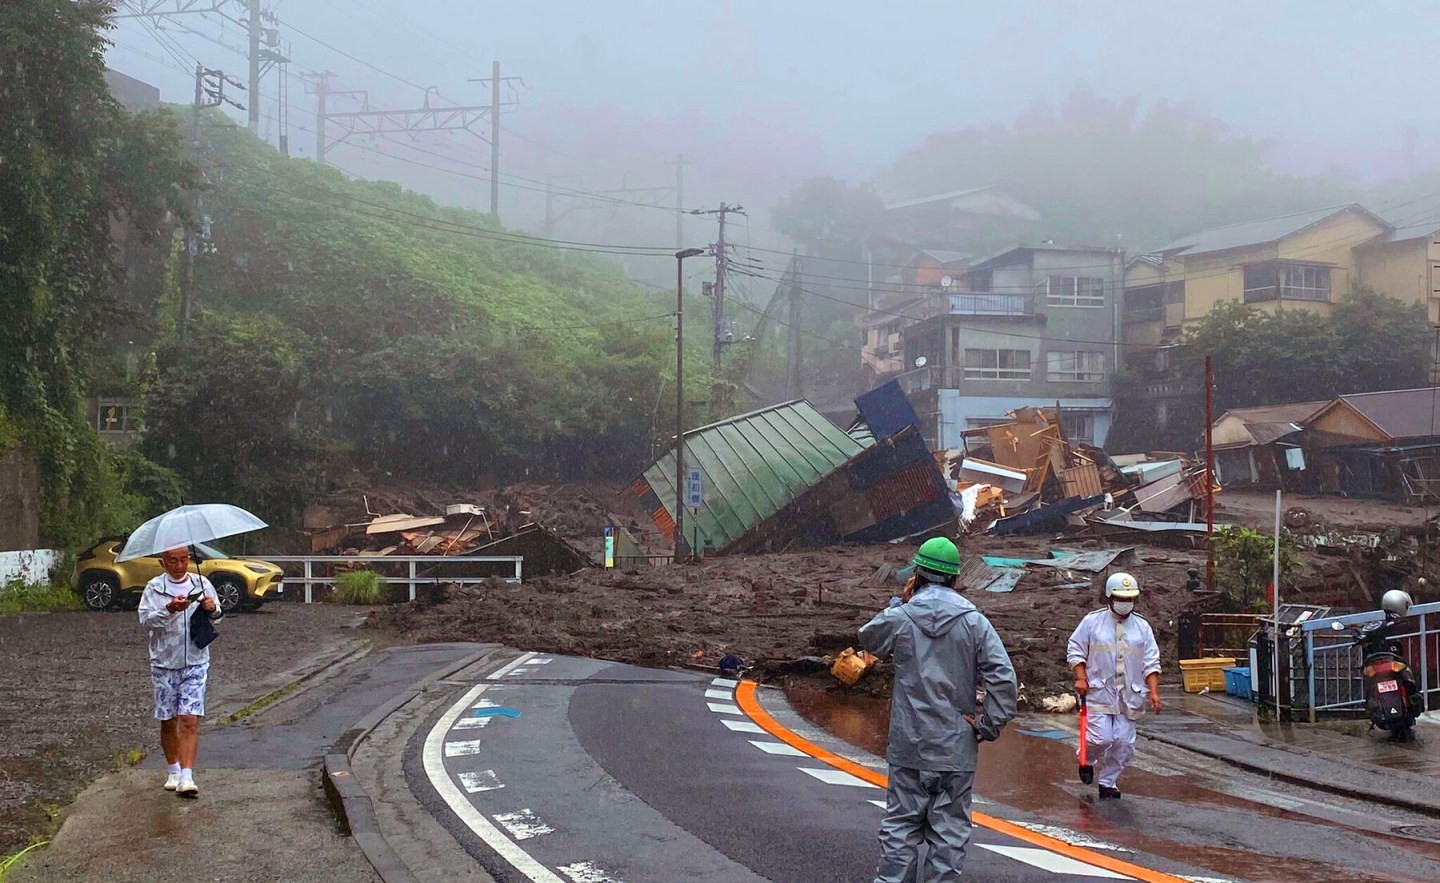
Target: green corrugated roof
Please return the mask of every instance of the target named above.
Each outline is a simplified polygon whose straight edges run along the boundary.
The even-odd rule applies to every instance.
[[[685,465],[703,471],[706,501],[697,514],[685,513],[687,539],[693,540],[696,525],[714,549],[724,549],[874,442],[857,440],[824,417],[808,401],[798,400],[738,416],[685,433]],[[675,499],[675,459],[673,449],[648,469],[643,475],[673,519]]]

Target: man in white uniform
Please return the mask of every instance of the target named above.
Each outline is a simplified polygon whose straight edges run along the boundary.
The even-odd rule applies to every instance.
[[[1119,799],[1118,778],[1133,757],[1136,734],[1135,720],[1143,714],[1147,704],[1157,714],[1162,707],[1159,691],[1160,653],[1151,625],[1133,609],[1141,591],[1137,580],[1129,574],[1117,573],[1108,578],[1104,590],[1109,606],[1086,615],[1070,637],[1067,650],[1067,664],[1075,671],[1075,692],[1086,701],[1088,712],[1087,740],[1089,756],[1097,770],[1100,799]]]

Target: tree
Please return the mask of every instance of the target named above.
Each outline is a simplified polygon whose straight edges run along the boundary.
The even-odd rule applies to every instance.
[[[121,493],[116,464],[83,419],[83,398],[103,331],[112,316],[119,270],[113,230],[124,223],[143,239],[163,238],[180,206],[180,190],[195,183],[173,128],[152,116],[130,117],[111,97],[104,79],[105,36],[113,5],[95,0],[29,0],[0,6],[0,206],[0,354],[0,408],[18,428],[19,440],[39,454],[43,487],[42,532],[57,545],[83,541],[96,531],[119,529],[134,514],[116,506]]]
[[[1215,414],[1234,408],[1331,399],[1343,394],[1425,386],[1431,336],[1423,305],[1409,304],[1357,284],[1336,305],[1331,319],[1303,309],[1270,312],[1229,300],[1216,305],[1198,325],[1188,332],[1170,370],[1175,378],[1188,380],[1198,390],[1170,410],[1173,420],[1163,429],[1130,417],[1126,413],[1143,394],[1144,378],[1132,371],[1115,377],[1115,396],[1123,401],[1114,442],[1139,449],[1195,449],[1204,432],[1203,363],[1205,355],[1212,356]]]
[[[1012,126],[976,127],[933,134],[895,163],[877,182],[885,194],[901,197],[996,185],[1040,212],[1042,233],[1060,240],[1120,246],[1137,253],[1199,229],[1355,200],[1355,189],[1339,181],[1281,176],[1267,168],[1262,144],[1230,133],[1222,123],[1193,105],[1159,101],[1145,108],[1137,95],[1111,100],[1082,87],[1074,89],[1057,107],[1041,102],[1022,112]]]
[[[1235,604],[1243,610],[1264,610],[1269,607],[1264,589],[1272,583],[1274,562],[1274,538],[1251,528],[1231,525],[1217,528],[1211,540],[1216,557],[1218,582],[1222,592]],[[1280,576],[1282,581],[1299,563],[1299,543],[1290,533],[1282,532],[1280,538]]]
[[[876,230],[884,206],[877,194],[867,186],[852,187],[834,177],[815,177],[806,181],[772,207],[771,216],[775,229],[802,245],[812,255],[826,254],[837,246],[853,245],[859,243]]]
[[[1355,285],[1335,309],[1333,320],[1345,371],[1343,393],[1354,393],[1393,389],[1415,388],[1427,385],[1432,334],[1428,325],[1426,306],[1420,303],[1408,303],[1362,285]]]

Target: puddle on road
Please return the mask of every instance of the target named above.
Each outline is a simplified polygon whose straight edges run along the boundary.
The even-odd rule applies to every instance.
[[[1046,822],[1136,850],[1165,857],[1253,883],[1330,883],[1340,878],[1352,883],[1434,883],[1421,877],[1371,876],[1347,868],[1285,856],[1253,853],[1246,850],[1169,840],[1141,828],[1147,820],[1132,816],[1132,804],[1097,803],[1092,791],[1078,782],[1073,736],[1065,740],[1020,734],[1013,724],[999,741],[983,745],[975,792],[998,802],[1036,815]],[[1130,766],[1122,784],[1128,796],[1160,798],[1199,808],[1237,812],[1274,820],[1332,827],[1340,834],[1352,834],[1396,846],[1433,860],[1440,860],[1440,847],[1355,829],[1204,788],[1184,776],[1163,776]],[[807,721],[862,749],[883,756],[888,740],[889,700],[792,685],[784,690],[790,703]]]

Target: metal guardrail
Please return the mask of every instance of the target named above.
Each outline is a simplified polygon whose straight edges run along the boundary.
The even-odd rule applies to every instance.
[[[1302,624],[1304,664],[1300,671],[1292,670],[1292,689],[1303,688],[1312,723],[1319,712],[1363,710],[1365,702],[1361,648],[1349,635],[1332,631],[1330,623],[1339,622],[1346,627],[1383,620],[1383,611],[1368,612],[1312,620]],[[1415,673],[1427,709],[1440,708],[1440,676],[1436,670],[1440,665],[1440,601],[1413,606],[1404,626],[1398,626],[1393,637],[1401,646],[1407,661]]]
[[[335,564],[359,565],[380,573],[388,582],[408,585],[409,600],[416,600],[416,585],[440,582],[452,584],[471,584],[483,582],[499,574],[471,575],[441,575],[440,570],[453,571],[456,565],[513,565],[513,576],[504,576],[505,582],[518,583],[522,581],[522,556],[318,556],[267,556],[263,560],[282,565],[303,564],[303,573],[299,576],[286,575],[282,580],[283,585],[304,585],[304,603],[313,603],[315,585],[331,585],[343,570],[336,570]],[[395,576],[388,572],[398,569],[393,565],[405,565],[403,575]],[[418,571],[421,563],[431,565],[424,574]],[[325,573],[316,573],[316,564],[332,566],[319,568]]]

